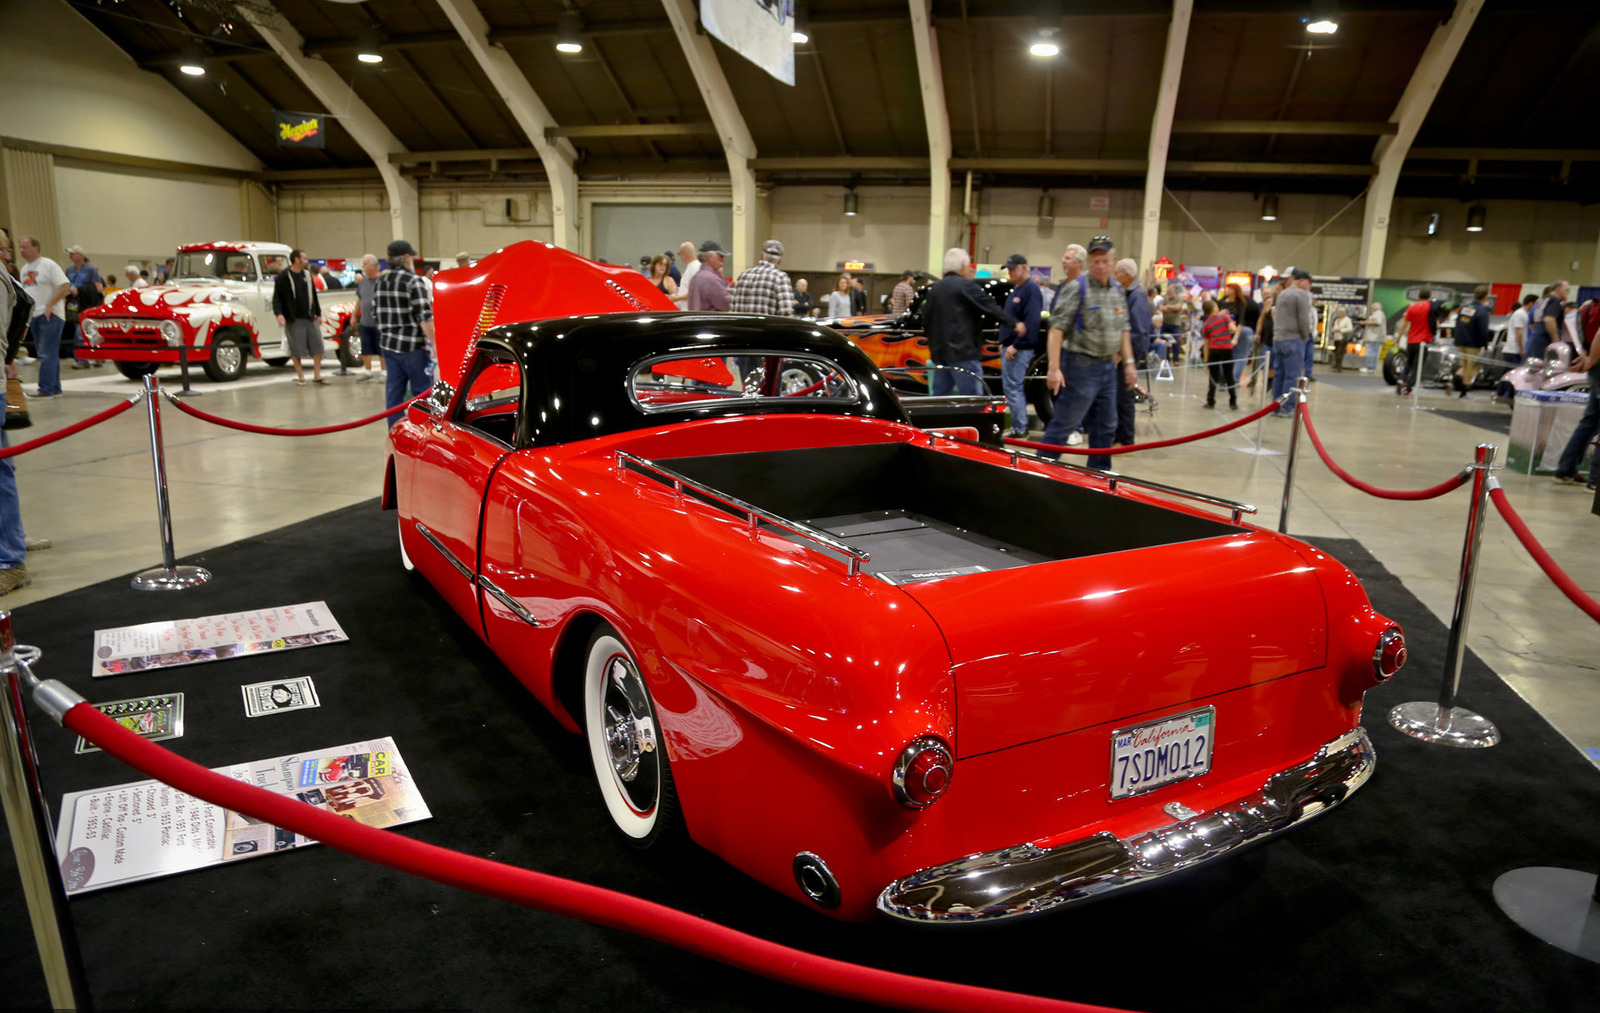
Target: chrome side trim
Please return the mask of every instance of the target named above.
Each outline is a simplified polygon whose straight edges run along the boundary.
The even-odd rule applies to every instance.
[[[616,451],[616,464],[620,471],[633,470],[669,485],[680,499],[686,490],[742,513],[751,532],[758,532],[762,522],[805,538],[847,558],[851,577],[858,575],[863,564],[872,558],[867,551],[848,544],[825,532],[800,522],[787,519],[696,481],[677,472],[623,451]]]
[[[433,532],[420,522],[416,522],[415,526],[419,533],[470,583],[474,582],[474,574],[468,567],[445,547]]]
[[[503,605],[525,622],[532,626],[537,627],[542,624],[519,602],[485,576],[480,574],[477,578],[477,585],[494,597]]]
[[[978,854],[919,871],[891,883],[880,894],[876,905],[884,915],[908,921],[938,924],[988,922],[1034,914],[1148,881],[1210,860],[1291,829],[1337,805],[1367,782],[1375,765],[1375,752],[1366,731],[1359,727],[1321,747],[1310,760],[1272,775],[1259,792],[1169,826],[1123,840],[1104,832],[1047,849],[1029,843]]]

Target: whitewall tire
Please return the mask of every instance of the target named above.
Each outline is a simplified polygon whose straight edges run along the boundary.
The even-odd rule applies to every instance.
[[[613,627],[601,626],[591,637],[585,659],[583,686],[585,732],[598,787],[611,821],[633,846],[648,849],[675,836],[679,823],[678,805],[655,709],[634,658]]]

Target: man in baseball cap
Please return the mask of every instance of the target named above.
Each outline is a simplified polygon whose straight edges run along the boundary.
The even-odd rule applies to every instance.
[[[721,273],[725,260],[725,251],[716,240],[707,240],[699,246],[698,259],[701,267],[690,281],[687,309],[691,311],[706,311],[727,312],[730,308],[727,284]]]
[[[372,297],[374,322],[378,330],[378,343],[384,359],[386,374],[386,405],[392,409],[408,399],[407,386],[412,397],[427,391],[433,384],[433,356],[431,352],[434,330],[431,283],[415,272],[412,263],[417,251],[406,240],[398,239],[388,244],[387,255],[390,270],[378,276]],[[389,425],[394,425],[400,418],[398,414],[389,417]]]
[[[1012,330],[1000,327],[998,334],[1003,350],[1002,371],[1002,385],[1010,416],[1010,436],[1025,437],[1029,428],[1027,411],[1028,401],[1025,390],[1025,378],[1030,364],[1039,347],[1039,330],[1043,306],[1042,293],[1031,275],[1026,257],[1014,252],[1004,263],[1013,288],[1005,303],[1006,314],[1017,322]]]
[[[731,296],[731,308],[733,312],[777,316],[791,316],[793,309],[793,286],[788,274],[778,268],[784,253],[783,245],[775,239],[769,239],[762,245],[762,259],[753,266],[737,276]]]
[[[1046,345],[1047,385],[1055,399],[1053,416],[1041,440],[1046,444],[1065,445],[1068,436],[1083,425],[1092,448],[1110,448],[1114,440],[1117,420],[1117,386],[1133,386],[1137,380],[1132,350],[1125,293],[1112,274],[1113,240],[1097,235],[1087,246],[1087,274],[1077,276],[1076,283],[1064,286],[1052,308]],[[1108,469],[1107,457],[1095,456],[1087,463],[1090,468]],[[1046,451],[1039,456],[1053,460],[1060,454]]]

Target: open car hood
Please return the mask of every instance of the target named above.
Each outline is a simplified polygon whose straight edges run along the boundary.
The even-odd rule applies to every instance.
[[[459,384],[477,337],[495,325],[577,315],[678,309],[672,300],[632,268],[597,263],[548,243],[525,241],[500,249],[471,266],[439,272],[434,279],[435,321],[439,379],[454,385]]]

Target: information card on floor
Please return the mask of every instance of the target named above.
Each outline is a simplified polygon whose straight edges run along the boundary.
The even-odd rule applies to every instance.
[[[206,867],[317,843],[311,839],[202,801],[156,780],[63,795],[56,845],[66,892],[75,894]],[[432,817],[390,737],[214,769],[219,773],[376,828],[387,828]]]
[[[274,608],[100,630],[95,632],[92,674],[95,678],[345,641],[349,639],[323,601],[317,601]]]

